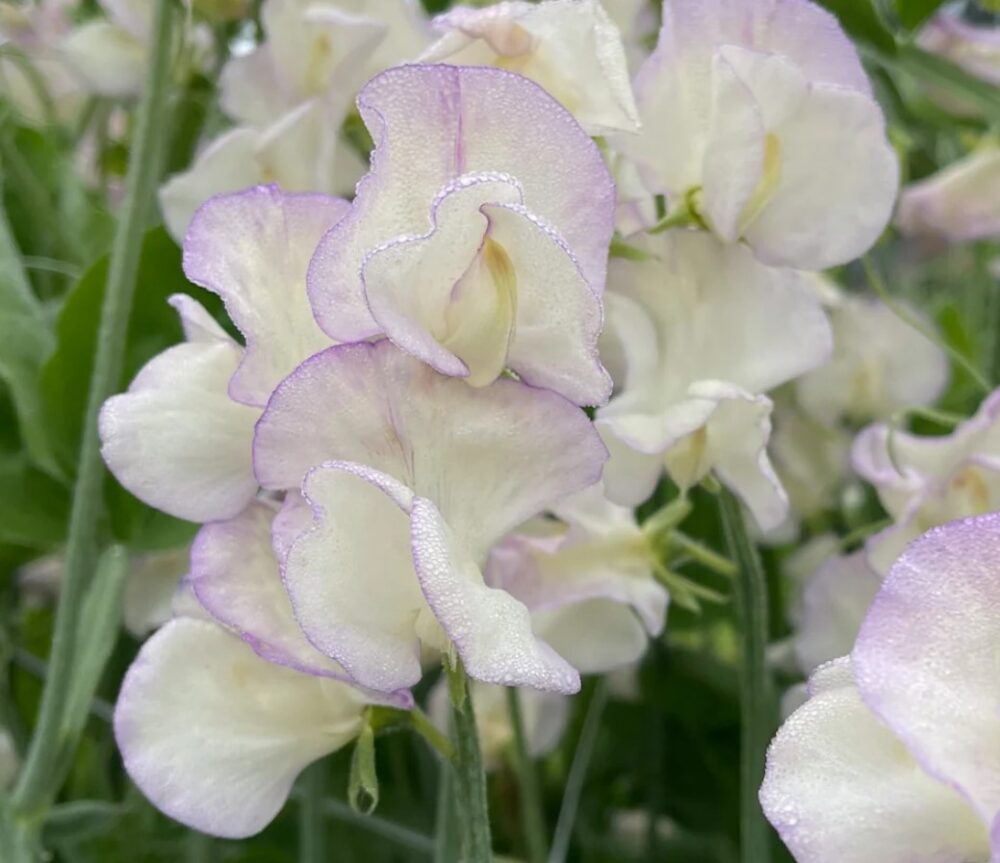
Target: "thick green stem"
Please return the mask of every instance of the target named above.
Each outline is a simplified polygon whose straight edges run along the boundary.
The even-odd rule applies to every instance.
[[[758,799],[758,791],[763,778],[766,750],[774,728],[772,687],[765,654],[768,638],[768,602],[766,578],[756,549],[749,537],[740,503],[729,489],[723,489],[719,498],[723,527],[730,556],[736,561],[739,571],[734,585],[742,642],[742,658],[740,674],[741,728],[740,809],[741,863],[768,863],[770,856],[769,830]]]
[[[301,779],[301,796],[299,800],[299,863],[326,863],[327,857],[324,803],[326,787],[326,764],[321,759],[305,770]]]
[[[514,687],[508,687],[506,691],[508,708],[513,735],[513,753],[519,784],[522,826],[529,863],[545,863],[547,852],[547,834],[541,795],[534,763],[528,751],[518,689]]]
[[[75,668],[79,617],[88,583],[96,563],[97,528],[101,513],[104,472],[99,451],[97,416],[102,403],[118,388],[123,362],[127,323],[131,310],[145,220],[152,204],[159,175],[161,128],[169,79],[173,17],[172,0],[157,0],[154,30],[157,34],[149,67],[127,179],[126,195],[112,251],[86,413],[67,542],[65,572],[61,587],[48,670],[38,721],[13,797],[17,817],[27,820],[39,819],[55,792],[61,772],[60,757],[70,757],[60,739],[68,695]]]
[[[485,774],[483,769],[473,705],[467,677],[459,660],[453,668],[446,659],[445,667],[449,680],[456,748],[455,756],[457,797],[461,807],[463,863],[488,863],[492,860],[491,839]]]

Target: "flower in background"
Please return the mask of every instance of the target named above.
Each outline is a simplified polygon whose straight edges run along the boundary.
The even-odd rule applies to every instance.
[[[865,619],[852,654],[820,668],[810,680],[810,698],[783,724],[772,744],[760,797],[765,812],[799,863],[871,863],[952,863],[986,863],[1000,854],[1000,572],[1000,517],[993,514],[956,522],[932,530],[911,545],[892,568]]]
[[[858,435],[852,449],[852,462],[859,475],[874,485],[882,504],[894,521],[893,525],[870,538],[866,545],[870,563],[878,572],[885,573],[910,541],[930,528],[955,519],[1000,509],[1000,438],[997,419],[1000,412],[1000,393],[994,393],[984,401],[976,415],[961,424],[950,434],[938,437],[918,436],[880,423],[869,427]]]
[[[666,0],[658,45],[635,78],[635,90],[643,127],[639,136],[615,136],[610,144],[637,162],[652,193],[667,195],[672,209],[687,212],[728,244],[744,240],[761,262],[816,271],[846,262],[869,249],[889,221],[898,185],[896,157],[886,138],[883,118],[853,45],[830,13],[805,0],[757,0],[735,3],[724,0]]]
[[[684,491],[713,471],[741,497],[764,530],[778,526],[787,514],[787,498],[766,455],[772,403],[766,392],[824,362],[831,350],[829,325],[804,275],[792,270],[771,268],[760,264],[745,247],[723,244],[708,234],[691,231],[673,231],[639,242],[642,260],[612,259],[608,291],[619,298],[609,306],[609,327],[621,329],[625,353],[624,378],[610,403],[598,410],[596,422],[612,453],[604,479],[610,499],[634,507],[649,497],[664,471]]]
[[[507,696],[505,687],[475,682],[470,686],[484,769],[494,771],[500,768],[514,741]],[[566,695],[525,688],[518,690],[520,708],[528,755],[534,759],[544,757],[557,746],[568,725],[570,700]],[[447,682],[442,678],[431,692],[428,701],[428,710],[431,718],[442,731],[447,733],[450,709]]]
[[[248,53],[230,58],[222,72],[220,106],[238,125],[206,144],[189,169],[170,178],[160,190],[160,202],[168,228],[176,239],[181,239],[198,206],[212,196],[263,183],[275,183],[287,191],[351,194],[366,165],[345,139],[341,130],[359,86],[371,75],[395,63],[415,57],[429,41],[425,23],[419,8],[406,0],[319,2],[312,0],[268,0],[261,6],[265,41]]]
[[[1000,145],[986,145],[930,176],[906,187],[901,194],[897,218],[898,226],[903,235],[943,240],[951,244],[1000,237]]]
[[[920,31],[917,42],[921,47],[954,63],[970,74],[995,85],[1000,85],[1000,26],[980,25],[964,18],[962,4],[946,4]],[[960,116],[974,116],[980,113],[979,107],[966,101],[951,88],[928,87],[928,93],[936,103]]]
[[[597,135],[615,131],[638,132],[639,122],[620,33],[598,0],[544,0],[539,4],[510,0],[485,7],[455,6],[433,20],[433,27],[443,36],[419,58],[425,62],[444,62],[459,65],[490,65],[516,72],[537,82],[566,107],[589,133]]]

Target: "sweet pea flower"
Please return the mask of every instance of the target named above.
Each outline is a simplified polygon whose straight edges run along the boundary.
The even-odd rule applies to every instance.
[[[239,124],[207,145],[189,169],[174,176],[161,188],[160,200],[167,226],[176,238],[181,238],[196,208],[211,196],[263,183],[276,183],[284,190],[349,195],[365,169],[364,162],[344,140],[340,131],[357,89],[368,77],[392,64],[416,56],[429,40],[419,8],[406,0],[319,2],[315,0],[266,0],[261,11],[265,40],[250,53],[229,59],[220,79],[220,107]]]
[[[891,570],[866,617],[851,655],[819,668],[810,683],[811,697],[783,726],[772,743],[760,798],[765,812],[799,863],[959,863],[983,863],[1000,858],[1000,678],[997,674],[1000,633],[1000,516],[991,514],[936,527],[911,545]]]
[[[963,18],[961,6],[948,4],[937,13],[921,30],[918,37],[918,43],[922,48],[953,62],[969,73],[989,83],[1000,86],[1000,27],[978,24]],[[930,93],[935,102],[959,115],[975,115],[980,111],[950,91],[935,87]]]
[[[590,134],[598,135],[616,131],[636,132],[640,126],[620,32],[598,0],[544,0],[540,3],[507,0],[487,7],[455,6],[433,20],[433,27],[443,36],[422,54],[421,61],[473,66],[494,66],[516,72],[537,82],[564,105]]]
[[[644,260],[612,259],[609,277],[610,292],[618,297],[610,326],[623,328],[622,342],[627,348],[626,376],[614,398],[598,411],[596,423],[613,454],[604,477],[610,499],[634,507],[650,496],[664,470],[682,490],[689,488],[713,471],[742,498],[764,531],[778,526],[787,513],[787,498],[766,455],[772,403],[763,393],[823,362],[831,351],[829,324],[803,275],[794,271],[767,267],[756,261],[748,248],[724,244],[702,231],[672,231],[640,242]]]
[[[890,418],[894,413],[905,408],[933,404],[945,390],[949,376],[949,361],[943,350],[899,317],[897,313],[876,299],[851,295],[835,290],[827,293],[826,305],[833,332],[834,350],[829,362],[799,378],[794,385],[797,402],[804,412],[824,424],[832,426],[842,421],[861,422]],[[935,327],[915,310],[907,309],[933,332]]]
[[[657,18],[653,5],[646,0],[603,0],[602,4],[606,12],[620,32],[630,72],[634,73],[649,54],[655,39],[658,25]]]
[[[983,147],[925,179],[906,187],[901,194],[897,222],[901,232],[908,236],[938,238],[950,243],[960,243],[1000,236],[1000,146],[992,145]]]
[[[514,739],[505,687],[473,682],[470,688],[484,769],[490,772],[497,770],[503,765],[505,756],[513,744]],[[565,731],[569,720],[569,698],[565,695],[526,688],[519,690],[519,699],[528,755],[535,759],[545,756],[557,746]],[[450,711],[447,682],[442,679],[430,693],[428,705],[430,717],[442,732],[447,733]]]
[[[310,763],[344,746],[360,732],[363,710],[370,704],[412,705],[408,698],[387,701],[332,677],[303,672],[263,658],[248,637],[241,639],[187,597],[189,613],[178,615],[148,639],[124,678],[114,714],[115,736],[129,776],[159,810],[196,830],[225,838],[243,838],[261,831],[281,809],[298,774]],[[308,646],[288,610],[282,637]],[[276,561],[271,570],[274,599],[282,589]],[[276,623],[280,611],[261,606],[256,611]],[[254,598],[261,598],[255,576],[250,580]],[[234,581],[244,577],[238,558]]]
[[[994,392],[981,406],[976,415],[958,426],[951,434],[939,437],[918,436],[904,431],[893,431],[885,424],[871,425],[857,436],[852,450],[852,459],[856,472],[874,485],[882,504],[895,524],[870,538],[866,546],[871,566],[884,574],[909,542],[931,527],[959,518],[1000,509],[1000,436],[997,431],[1000,412],[1000,393]]]
[[[872,245],[889,221],[898,183],[896,158],[885,136],[884,121],[854,47],[830,13],[805,0],[666,0],[658,45],[633,82],[643,128],[638,136],[617,136],[611,144],[640,164],[651,193],[667,195],[673,209],[685,208],[726,243],[744,240],[763,263],[818,271],[854,259]]]
[[[600,484],[557,503],[552,510],[559,520],[540,519],[504,540],[492,553],[486,576],[491,585],[505,590],[529,607],[536,632],[575,668],[584,673],[603,673],[635,663],[645,652],[649,637],[657,637],[663,630],[669,598],[667,591],[654,577],[658,559],[652,536],[638,525],[632,510],[608,501]]]
[[[309,270],[308,290],[318,323],[334,340],[348,342],[383,335],[441,373],[466,379],[473,387],[489,385],[508,367],[529,384],[552,389],[580,404],[601,404],[611,389],[596,352],[602,322],[601,301],[614,216],[614,185],[596,146],[568,112],[534,82],[513,73],[491,68],[414,65],[387,70],[367,84],[357,99],[361,115],[376,141],[370,173],[360,182],[350,213],[322,239]]]
[[[383,340],[332,347],[303,363],[277,387],[255,429],[254,470],[263,488],[276,491],[301,489],[313,521],[286,546],[283,575],[298,620],[310,641],[365,687],[385,692],[408,688],[421,678],[421,651],[457,653],[472,679],[571,693],[579,688],[579,673],[534,633],[528,608],[505,590],[490,587],[481,575],[491,548],[507,533],[567,495],[597,482],[607,454],[586,415],[560,396],[507,378],[477,389],[439,373]]]
[[[200,522],[234,518],[255,496],[258,485],[251,471],[252,429],[276,384],[305,358],[330,344],[313,319],[304,291],[305,270],[317,240],[347,211],[346,201],[325,196],[284,194],[274,187],[260,187],[213,199],[202,207],[192,224],[184,244],[184,268],[188,278],[222,297],[232,320],[246,338],[246,348],[239,346],[191,297],[179,296],[170,300],[182,316],[187,340],[152,359],[139,373],[126,392],[106,401],[99,420],[103,456],[110,470],[127,489],[148,504],[180,518]]]
[[[70,122],[83,104],[86,91],[60,48],[62,41],[71,28],[71,8],[76,0],[44,0],[27,6],[19,3],[0,2],[0,46],[4,49],[0,56],[0,94],[14,106],[25,121],[34,125],[44,125],[50,118],[49,109],[58,122]],[[29,64],[44,88],[40,93],[24,64]]]
[[[793,646],[799,668],[808,675],[824,664],[850,652],[869,608],[882,583],[882,578],[869,565],[866,554],[862,550],[846,555],[836,554],[818,567],[806,581],[797,600],[797,608],[793,638]]]

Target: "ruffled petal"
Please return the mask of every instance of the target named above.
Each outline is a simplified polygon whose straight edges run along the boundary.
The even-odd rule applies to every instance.
[[[184,245],[184,270],[190,280],[222,296],[231,319],[246,337],[247,347],[242,361],[229,386],[232,396],[243,403],[263,406],[277,383],[305,358],[329,345],[329,340],[315,322],[304,291],[306,269],[315,246],[324,233],[344,216],[350,205],[342,199],[322,195],[282,193],[276,186],[258,187],[212,199],[198,210],[187,232]]]

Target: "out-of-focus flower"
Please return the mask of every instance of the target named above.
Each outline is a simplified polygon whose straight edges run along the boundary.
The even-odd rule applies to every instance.
[[[470,687],[484,768],[489,772],[502,767],[505,755],[513,744],[513,733],[505,687],[473,682]],[[525,688],[518,691],[528,754],[533,758],[539,758],[551,752],[558,744],[568,724],[570,699],[565,695]],[[428,707],[431,718],[442,731],[447,732],[450,709],[446,680],[441,680],[432,691],[429,697]]]
[[[607,501],[599,484],[553,506],[559,520],[538,520],[494,549],[487,572],[487,582],[512,594],[531,610],[534,627],[541,637],[582,673],[601,673],[635,663],[646,650],[648,638],[657,636],[663,631],[669,596],[654,574],[660,553],[654,546],[655,538],[639,526],[631,510]]]
[[[702,232],[674,231],[643,241],[640,248],[647,257],[640,260],[612,259],[608,289],[619,297],[610,325],[624,327],[621,341],[627,348],[625,378],[612,401],[597,412],[597,424],[613,454],[604,478],[610,499],[633,506],[649,497],[664,470],[685,490],[713,471],[742,498],[764,530],[778,526],[787,512],[787,499],[766,455],[772,401],[762,394],[825,361],[831,350],[829,325],[804,276],[794,271],[762,266],[745,247],[724,244]]]
[[[905,188],[900,198],[897,222],[901,232],[910,236],[942,239],[950,243],[959,243],[1000,236],[1000,146],[992,145],[983,147],[929,177]]]
[[[1000,428],[997,421],[1000,414],[1000,393],[993,393],[981,406],[975,416],[961,424],[949,436],[927,437],[893,430],[886,423],[870,426],[857,436],[852,451],[852,459],[856,472],[875,486],[882,504],[894,521],[894,525],[870,538],[867,547],[870,562],[877,571],[885,573],[910,541],[932,527],[954,519],[1000,509]]]
[[[457,6],[434,19],[433,27],[444,35],[422,55],[421,61],[453,63],[459,65],[489,65],[513,71],[536,81],[563,104],[590,134],[604,134],[614,131],[636,132],[640,126],[620,34],[598,0],[544,0],[538,4],[514,0],[507,0],[484,8]]]
[[[810,683],[810,699],[789,718],[772,743],[761,798],[764,810],[799,863],[869,863],[876,858],[881,863],[986,863],[1000,854],[1000,677],[997,673],[1000,637],[1000,517],[993,514],[937,527],[910,546],[890,572],[869,611],[851,655],[819,668]]]
[[[69,122],[83,104],[86,91],[77,75],[60,49],[60,44],[71,28],[70,12],[77,0],[44,0],[30,5],[0,1],[0,92],[29,124],[41,125],[52,119],[61,122]]]
[[[482,573],[490,549],[510,531],[570,494],[597,482],[607,453],[585,414],[561,396],[504,378],[479,389],[438,373],[384,341],[338,346],[312,357],[279,385],[256,428],[253,466],[262,486],[273,491],[301,488],[313,514],[313,523],[288,546],[283,575],[299,621],[312,643],[342,664],[359,683],[384,692],[408,687],[421,679],[420,649],[457,652],[470,676],[485,682],[573,693],[579,686],[579,673],[534,632],[528,608],[511,594],[486,585]]]
[[[971,74],[991,83],[1000,85],[1000,26],[980,26],[962,19],[959,4],[949,4],[935,15],[922,29],[918,38],[918,45],[955,63]]]
[[[769,451],[775,470],[788,496],[792,528],[800,520],[807,520],[821,512],[835,506],[839,492],[850,473],[850,455],[851,437],[848,432],[836,426],[827,426],[804,414],[798,405],[785,398],[779,398],[776,402]]]
[[[906,408],[930,405],[943,393],[949,378],[949,362],[943,350],[901,319],[894,311],[875,299],[828,292],[826,304],[833,332],[833,355],[829,362],[799,378],[794,385],[797,401],[803,410],[821,423],[832,426],[841,421],[856,423],[890,418],[895,412]],[[910,310],[918,319],[923,317],[914,310]],[[926,326],[933,331],[933,324],[925,321]]]
[[[488,384],[509,367],[526,383],[551,389],[580,404],[599,404],[609,396],[610,382],[598,359],[597,342],[602,317],[601,302],[614,214],[614,185],[597,148],[571,115],[533,81],[496,68],[416,65],[393,68],[370,81],[359,96],[359,109],[376,142],[370,173],[361,181],[349,215],[322,239],[309,270],[309,292],[317,322],[334,339],[347,342],[385,334],[399,347],[447,375],[465,378],[473,387]]]
[[[796,625],[793,640],[796,657],[800,668],[806,674],[810,674],[819,666],[850,652],[870,605],[882,583],[881,577],[871,569],[863,550],[847,555],[836,555],[817,568],[804,585],[797,601]]]
[[[342,681],[308,674],[263,659],[244,641],[199,611],[200,619],[181,616],[169,622],[148,640],[125,676],[115,711],[115,736],[130,777],[156,806],[171,817],[207,834],[240,839],[260,831],[281,809],[299,772],[309,763],[347,744],[360,731],[362,712],[369,703],[385,703]]]
[[[306,268],[313,249],[324,232],[344,215],[348,204],[340,199],[319,195],[286,195],[274,188],[261,187],[214,199],[203,207],[192,225],[184,246],[184,268],[188,278],[221,296],[234,323],[246,337],[245,350],[227,335],[198,303],[186,295],[171,298],[184,323],[187,341],[158,355],[141,370],[126,393],[108,399],[101,413],[100,426],[103,457],[118,480],[141,500],[178,517],[198,522],[230,518],[242,511],[258,490],[251,468],[251,442],[254,424],[275,385],[302,360],[331,343],[314,322],[304,291]]]
[[[855,258],[873,244],[890,219],[898,183],[896,157],[886,138],[882,112],[874,100],[855,48],[829,13],[806,0],[666,0],[659,43],[636,77],[635,90],[643,127],[639,136],[615,136],[611,144],[638,162],[651,192],[666,194],[674,210],[686,208],[725,242],[745,241],[762,262],[817,271]]]
[[[174,237],[180,240],[198,205],[214,195],[264,183],[277,183],[283,190],[349,195],[366,166],[340,132],[356,91],[367,78],[390,65],[417,56],[429,39],[423,16],[416,5],[405,0],[323,2],[314,0],[269,0],[261,7],[265,41],[247,54],[231,58],[222,72],[220,105],[239,125],[206,145],[189,169],[172,177],[161,189],[160,200],[167,225]]]

